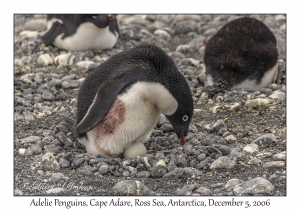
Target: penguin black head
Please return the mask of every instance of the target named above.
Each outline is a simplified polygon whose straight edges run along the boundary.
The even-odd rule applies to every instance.
[[[121,136],[128,136],[132,137],[131,142],[135,142],[135,132],[139,132],[138,137],[147,135],[151,132],[157,121],[159,116],[159,111],[166,116],[172,125],[177,136],[180,140],[180,144],[183,145],[188,132],[190,123],[193,115],[193,100],[190,89],[187,82],[183,76],[178,70],[173,60],[162,50],[154,45],[145,44],[115,55],[93,70],[85,79],[78,93],[77,106],[77,119],[75,131],[79,136],[85,134],[107,122],[105,128],[111,128],[111,133],[106,135],[114,135],[114,132],[118,133],[118,130],[124,132]],[[122,117],[115,119],[112,126],[106,116],[117,116],[111,110],[115,109],[121,112],[120,107],[116,107],[116,101],[123,105],[122,114],[131,113],[127,118],[131,118],[128,122]],[[126,133],[127,128],[125,123],[136,125],[136,129],[132,130],[132,125],[128,130],[133,133]],[[144,118],[140,119],[137,115],[145,115]],[[153,113],[143,109],[153,109]],[[119,129],[115,126],[123,127]],[[138,119],[144,122],[139,121],[135,122]],[[98,136],[106,136],[98,134]]]

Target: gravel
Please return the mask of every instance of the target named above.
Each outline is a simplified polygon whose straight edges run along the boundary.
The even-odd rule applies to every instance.
[[[243,15],[154,15],[119,15],[120,37],[114,49],[76,52],[67,52],[52,46],[45,46],[38,37],[45,29],[45,15],[15,15],[14,50],[14,194],[19,196],[48,195],[82,196],[117,195],[142,195],[163,196],[167,195],[202,196],[263,195],[286,196],[286,56],[285,49],[286,43],[285,30],[286,20],[284,15],[249,15],[259,19],[269,26],[276,36],[280,53],[278,58],[279,70],[276,83],[256,91],[246,91],[242,89],[230,90],[218,90],[201,87],[197,80],[197,76],[203,69],[203,59],[206,42],[223,24]],[[76,141],[72,133],[74,117],[76,112],[76,98],[79,88],[91,69],[100,64],[115,54],[138,45],[144,42],[156,44],[172,57],[189,84],[193,96],[195,108],[185,145],[181,147],[172,126],[162,114],[145,147],[153,153],[135,159],[121,158],[109,158],[88,154],[83,146]],[[50,186],[45,180],[51,182],[51,189],[34,187],[35,183],[40,183],[46,186]]]

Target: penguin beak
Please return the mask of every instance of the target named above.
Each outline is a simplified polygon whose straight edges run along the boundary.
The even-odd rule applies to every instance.
[[[115,17],[115,15],[109,14],[107,16],[109,20],[113,20]]]
[[[182,146],[184,145],[186,140],[187,132],[185,128],[185,127],[173,125],[174,130],[179,140],[179,144]]]
[[[182,136],[179,140],[179,144],[182,146],[184,145],[186,138],[186,136]]]

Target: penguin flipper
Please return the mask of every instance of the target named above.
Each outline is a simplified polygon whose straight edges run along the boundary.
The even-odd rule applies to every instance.
[[[78,135],[84,134],[91,130],[103,119],[110,109],[113,103],[118,95],[123,89],[139,80],[140,76],[142,76],[140,71],[136,71],[136,73],[132,73],[132,70],[130,74],[126,73],[126,72],[117,77],[107,81],[100,86],[97,91],[96,96],[93,102],[89,108],[87,112],[83,118],[78,124],[76,128]]]
[[[50,29],[44,33],[41,37],[41,39],[46,46],[47,46],[53,43],[53,42],[58,35],[62,33],[62,25],[59,21],[55,21],[52,25]]]

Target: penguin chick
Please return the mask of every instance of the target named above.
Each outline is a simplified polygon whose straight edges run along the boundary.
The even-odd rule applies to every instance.
[[[88,153],[95,154],[99,154],[103,156],[115,157],[120,155],[130,146],[136,142],[144,143],[149,140],[151,132],[155,126],[161,113],[164,113],[173,126],[182,146],[183,145],[189,129],[189,125],[193,114],[193,99],[188,85],[184,77],[178,70],[172,59],[163,51],[154,45],[146,44],[120,53],[115,55],[96,68],[87,76],[79,90],[77,100],[77,115],[75,125],[75,133],[80,143],[84,145]]]
[[[70,15],[52,14],[47,16],[47,22],[48,28],[46,32],[40,37],[46,46],[52,44],[59,48],[71,51],[80,51],[98,49],[106,49],[114,47],[118,38],[119,34],[119,30],[117,20],[115,15],[102,15],[82,14]]]
[[[207,43],[204,56],[204,69],[200,74],[198,78],[199,83],[205,86],[213,85],[216,83],[222,83],[229,88],[242,88],[250,90],[256,90],[268,86],[276,80],[278,69],[277,61],[278,55],[276,40],[275,36],[266,25],[255,19],[247,17],[243,17],[232,21],[224,25]]]

